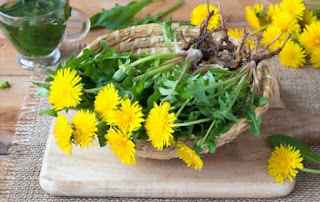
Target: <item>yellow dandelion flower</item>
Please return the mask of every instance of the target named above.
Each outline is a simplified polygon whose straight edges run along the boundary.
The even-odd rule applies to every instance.
[[[250,26],[251,26],[256,29],[260,28],[261,26],[259,19],[256,14],[255,10],[249,6],[247,6],[246,9],[246,19]]]
[[[94,145],[94,139],[97,135],[96,133],[98,129],[97,128],[97,124],[96,118],[94,113],[89,111],[90,110],[79,110],[73,118],[71,122],[72,127],[73,125],[74,131],[74,139],[77,145],[81,144],[80,145],[82,149],[84,146],[88,148],[89,144]]]
[[[134,153],[135,155],[135,144],[129,139],[131,134],[125,134],[118,130],[114,129],[110,128],[105,136],[107,140],[106,144],[109,144],[111,149],[116,157],[120,158],[122,164],[126,164],[130,165],[132,164],[136,164],[135,158]]]
[[[180,148],[179,149],[176,153],[179,155],[180,159],[181,159],[189,166],[187,167],[191,166],[196,170],[201,170],[203,166],[203,162],[198,154],[192,149],[180,141],[176,143],[176,146]]]
[[[203,21],[207,18],[208,14],[207,4],[202,4],[193,9],[191,16],[190,23],[193,25],[201,25]],[[209,10],[210,12],[214,11],[214,13],[212,17],[209,20],[207,28],[209,30],[211,30],[215,28],[220,25],[220,20],[219,9],[212,5],[209,5]]]
[[[243,31],[240,31],[240,30],[236,28],[237,29],[230,29],[228,30],[228,34],[229,36],[239,40],[241,40],[241,39],[244,35]],[[254,41],[251,39],[247,39],[246,38],[245,43],[244,45],[248,47],[252,50],[254,49]]]
[[[306,9],[304,12],[304,14],[302,20],[300,22],[301,26],[304,27],[307,25],[311,25],[310,24],[317,21],[318,20],[316,15],[314,11],[311,11]]]
[[[153,147],[159,150],[162,150],[164,146],[169,146],[171,145],[171,141],[173,138],[172,133],[174,132],[173,127],[177,126],[174,122],[176,121],[176,117],[174,113],[169,113],[170,109],[172,109],[169,103],[165,102],[158,105],[155,103],[148,116],[146,120],[145,127],[149,138],[148,140],[152,142]]]
[[[53,133],[55,141],[58,147],[69,155],[71,155],[72,145],[72,140],[71,142],[73,130],[70,126],[67,119],[64,115],[60,114],[57,117],[54,127]]]
[[[81,77],[77,75],[77,74],[76,70],[70,70],[70,68],[62,68],[64,69],[59,69],[56,74],[56,75],[53,76],[53,81],[51,82],[49,98],[49,103],[55,105],[52,107],[56,110],[61,110],[66,107],[75,107],[80,103],[81,99],[83,84],[79,83],[81,82]]]
[[[302,47],[298,44],[292,41],[293,40],[288,40],[282,51],[279,54],[280,63],[283,65],[294,68],[298,68],[302,66],[306,62],[305,57],[306,56],[305,52]]]
[[[320,68],[320,49],[318,49],[313,52],[312,53],[310,59],[310,61],[313,65],[313,67],[318,68]]]
[[[320,49],[320,21],[318,21],[311,23],[312,24],[306,26],[306,27],[300,36],[299,40],[300,42],[305,48],[308,53],[312,53],[314,51],[318,49]]]
[[[269,25],[265,31],[263,31],[263,36],[261,40],[261,44],[264,46],[265,46],[270,43],[281,33],[281,29],[273,24]],[[284,41],[285,37],[285,34],[281,34],[281,35],[268,49],[268,50],[273,51],[277,49],[281,46]]]
[[[301,29],[299,24],[297,18],[291,15],[289,12],[285,11],[282,11],[275,15],[273,19],[273,24],[280,28],[283,33],[285,32],[292,33],[299,33]]]
[[[110,123],[113,125],[117,125],[120,130],[125,131],[132,131],[136,128],[141,127],[141,123],[145,120],[141,117],[143,117],[142,108],[138,103],[138,102],[131,104],[130,99],[126,99],[121,101],[121,108],[118,110],[114,111],[110,117]]]
[[[304,0],[284,0],[280,3],[280,7],[282,11],[286,11],[289,12],[292,16],[298,18],[300,20],[301,20],[305,9],[306,9],[304,4],[303,1]]]
[[[113,112],[115,110],[120,103],[121,98],[120,97],[118,94],[118,90],[116,90],[114,85],[111,83],[109,83],[109,84],[101,89],[97,95],[94,102],[95,111],[99,113],[104,121],[109,122],[109,119],[112,111]]]
[[[268,163],[267,167],[269,175],[274,176],[275,180],[275,182],[279,182],[283,185],[284,180],[288,177],[291,182],[293,181],[293,177],[295,177],[298,172],[296,169],[304,168],[302,163],[303,159],[300,155],[300,150],[296,150],[291,146],[285,146],[281,144],[280,143],[280,147],[276,147],[268,161]]]
[[[270,5],[267,13],[268,15],[269,20],[270,20],[271,22],[274,17],[275,16],[279,13],[281,12],[280,6],[277,4],[273,5],[275,6],[271,5]]]

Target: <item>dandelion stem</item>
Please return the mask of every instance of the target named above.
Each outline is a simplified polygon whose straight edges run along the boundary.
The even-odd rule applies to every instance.
[[[147,77],[151,77],[157,74],[168,70],[174,67],[176,65],[173,63],[169,64],[168,64],[158,68],[150,71],[150,72],[147,73]],[[144,77],[144,73],[143,75],[140,75],[134,78],[133,81],[136,82],[140,80]]]
[[[92,93],[92,94],[96,93],[105,86],[103,86],[99,87],[90,89],[84,89],[83,91],[86,93]]]
[[[268,23],[267,25],[263,26],[258,29],[254,31],[250,32],[248,37],[249,37],[260,32],[261,31],[265,30],[269,25]]]
[[[305,5],[308,6],[313,6],[320,5],[320,2],[308,2],[310,3],[305,2]]]
[[[186,104],[190,102],[191,99],[187,99],[182,105],[176,114],[176,117],[178,117],[186,105]]]
[[[157,59],[168,59],[178,57],[182,55],[179,53],[171,53],[163,54],[165,53],[160,53],[158,54],[154,54],[140,59],[128,65],[128,69],[129,67],[131,68],[140,64],[146,62],[150,60]]]
[[[197,124],[211,121],[211,119],[209,118],[203,118],[205,119],[201,119],[194,121],[182,123],[178,123],[176,127],[180,127],[193,125]]]
[[[305,168],[300,168],[301,171],[310,173],[319,174],[320,174],[320,170]]]
[[[216,121],[217,120],[213,120],[211,124],[204,137],[201,141],[202,141],[202,143],[205,141],[212,130],[214,125],[215,125]]]

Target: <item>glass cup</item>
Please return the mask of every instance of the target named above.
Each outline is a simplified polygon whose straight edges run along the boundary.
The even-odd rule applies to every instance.
[[[0,26],[2,31],[19,53],[18,58],[19,64],[24,68],[29,69],[33,69],[36,67],[42,67],[54,65],[59,61],[61,54],[57,47],[61,41],[66,42],[75,42],[85,37],[90,29],[90,21],[87,15],[81,11],[75,8],[71,8],[69,5],[69,0],[7,0],[0,5]],[[67,24],[69,25],[70,21],[67,23],[68,19],[71,15],[76,20],[71,23],[74,29],[76,24],[76,31],[72,33],[65,32]]]

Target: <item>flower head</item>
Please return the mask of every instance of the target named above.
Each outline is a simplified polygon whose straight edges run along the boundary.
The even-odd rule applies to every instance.
[[[118,92],[115,88],[115,86],[111,83],[109,83],[109,84],[100,90],[98,94],[95,99],[94,103],[95,111],[101,114],[102,119],[107,122],[109,122],[109,119],[111,114],[117,107],[120,103],[121,98],[120,97],[118,94]]]
[[[320,49],[318,49],[313,52],[312,53],[310,59],[310,61],[313,65],[313,67],[318,68],[320,68]]]
[[[48,100],[49,103],[55,105],[52,107],[56,110],[60,110],[66,107],[75,107],[80,103],[81,99],[83,84],[80,83],[81,79],[81,77],[77,75],[77,74],[76,70],[70,70],[70,68],[62,68],[64,69],[59,69],[56,74],[56,75],[53,76],[53,80],[50,87],[49,102]]]
[[[273,5],[270,5],[268,10],[267,12],[269,20],[272,21],[273,17],[277,15],[281,10],[279,5],[277,4]]]
[[[256,4],[252,7],[248,6],[246,8],[246,19],[249,24],[254,28],[257,29],[266,24],[268,20],[268,16],[266,11],[264,9],[263,4]]]
[[[314,11],[306,9],[305,11],[304,9],[304,12],[302,20],[300,22],[301,26],[304,27],[307,25],[309,25],[318,20],[316,15]]]
[[[314,51],[318,49],[320,49],[320,21],[316,21],[308,25],[307,25],[303,32],[300,36],[299,40],[300,42],[305,48],[308,53],[312,53]]]
[[[205,21],[208,15],[208,11],[207,6],[206,4],[202,4],[193,9],[191,16],[190,23],[193,25],[201,25],[203,21]],[[219,9],[212,5],[209,5],[209,10],[210,12],[214,11],[214,12],[213,16],[209,19],[207,29],[210,30],[211,30],[217,27],[220,23]]]
[[[271,24],[271,25],[267,27],[267,29],[263,32],[263,36],[261,40],[261,44],[264,46],[268,45],[270,43],[281,33],[281,29],[273,24]],[[284,34],[280,34],[282,35],[270,46],[269,46],[268,50],[273,51],[281,47],[282,43],[284,42],[285,36]]]
[[[94,113],[89,111],[90,110],[79,110],[73,118],[71,122],[72,127],[73,125],[74,131],[74,139],[77,145],[80,144],[82,149],[84,146],[88,148],[91,142],[92,146],[94,145],[93,141],[96,136],[97,128],[97,123],[96,118]]]
[[[287,11],[282,11],[273,17],[273,24],[281,29],[281,32],[286,33],[284,32],[293,33],[299,33],[301,29],[299,24],[297,18],[293,16]]]
[[[137,100],[135,103],[131,104],[130,99],[126,99],[121,101],[121,107],[120,109],[113,112],[110,117],[110,123],[113,125],[117,125],[121,131],[132,131],[136,128],[141,127],[141,123],[145,120],[141,117],[143,117],[142,108],[138,103]]]
[[[300,150],[296,150],[291,146],[285,146],[281,144],[280,143],[280,147],[276,147],[268,161],[268,163],[267,167],[269,175],[274,176],[275,178],[275,182],[279,182],[283,185],[284,180],[288,177],[291,182],[293,181],[293,177],[295,177],[298,172],[296,169],[304,168],[302,163],[303,159],[300,155]]]
[[[169,146],[171,145],[171,141],[173,138],[172,133],[174,132],[173,127],[177,126],[176,125],[175,123],[176,117],[174,113],[169,113],[170,109],[172,109],[169,103],[165,102],[158,105],[155,103],[148,116],[146,120],[145,127],[146,128],[149,139],[148,139],[156,149],[161,150],[162,150],[164,146]]]
[[[176,146],[180,148],[179,149],[177,152],[177,153],[182,160],[189,166],[187,167],[191,166],[195,169],[197,170],[201,170],[203,166],[203,163],[199,155],[192,149],[180,141],[176,143]]]
[[[116,157],[120,158],[122,164],[126,164],[130,165],[132,164],[136,164],[135,158],[134,153],[135,155],[135,144],[129,139],[131,134],[122,133],[121,131],[114,129],[110,128],[105,136],[107,140],[107,144],[109,144],[111,149]]]
[[[304,10],[306,9],[304,4],[303,0],[283,0],[280,4],[280,6],[281,10],[286,11],[288,11],[292,16],[297,18],[301,20],[303,15]]]
[[[279,53],[280,63],[283,65],[294,68],[297,68],[301,66],[305,63],[305,52],[300,45],[296,43],[291,40],[288,40],[282,51]]]
[[[72,136],[73,130],[69,124],[67,119],[64,115],[60,114],[57,117],[54,127],[53,133],[55,141],[58,147],[69,155],[71,155],[72,145]]]

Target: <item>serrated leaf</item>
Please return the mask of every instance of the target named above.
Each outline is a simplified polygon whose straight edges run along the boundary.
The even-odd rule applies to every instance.
[[[260,137],[260,126],[262,121],[260,115],[257,119],[256,116],[256,115],[254,111],[253,111],[249,113],[248,112],[249,119],[250,120],[245,123],[248,123],[250,127],[249,128],[249,129],[255,136]]]
[[[57,117],[57,112],[53,109],[43,109],[45,110],[41,110],[39,113],[39,115],[47,115]]]
[[[275,134],[268,137],[274,147],[279,146],[282,144],[287,146],[290,145],[294,147],[299,150],[300,150],[301,157],[303,157],[303,159],[312,163],[315,163],[320,164],[320,156],[317,155],[311,151],[308,145],[301,143],[299,139],[290,136],[279,134]]]
[[[44,88],[48,90],[50,89],[50,84],[46,83],[43,83],[31,81],[30,82],[40,87]]]

